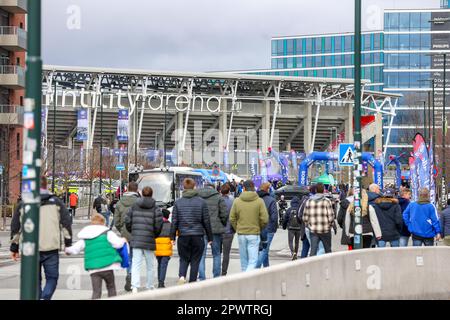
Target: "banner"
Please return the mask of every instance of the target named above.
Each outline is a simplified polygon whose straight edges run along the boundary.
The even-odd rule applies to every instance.
[[[80,141],[87,141],[88,139],[88,111],[85,109],[79,109],[77,112],[77,140]]]
[[[418,179],[416,168],[415,161],[413,153],[412,152],[410,158],[409,156],[410,176],[410,184],[412,195],[412,201],[414,201],[414,202],[418,200],[418,187],[417,183]]]
[[[436,204],[436,188],[434,172],[435,171],[434,168],[435,166],[433,158],[433,147],[432,149],[433,144],[433,140],[431,139],[430,145],[429,148],[430,168],[430,180],[431,178],[430,185],[430,201],[432,204]]]
[[[417,192],[421,188],[426,188],[430,191],[430,171],[431,173],[430,164],[428,150],[426,143],[423,136],[418,132],[413,140],[413,152],[415,167],[417,174],[417,183],[416,181],[417,188]]]
[[[128,113],[128,109],[120,109],[118,113],[118,125],[117,140],[120,142],[124,142],[128,141],[128,122],[129,118]]]

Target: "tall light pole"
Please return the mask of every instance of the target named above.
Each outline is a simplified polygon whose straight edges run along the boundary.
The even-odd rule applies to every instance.
[[[103,91],[101,91],[100,96],[100,164],[99,183],[99,195],[103,194],[102,193],[102,179],[103,159]]]
[[[354,38],[355,66],[354,91],[354,142],[356,154],[354,156],[354,171],[355,169],[353,188],[354,186],[354,214],[355,218],[354,231],[354,249],[361,249],[363,246],[362,235],[361,212],[361,201],[362,197],[360,185],[361,181],[361,171],[362,167],[361,148],[362,141],[361,137],[361,0],[355,0],[355,34]]]
[[[39,300],[39,276],[40,272],[39,267],[39,223],[40,197],[40,178],[41,170],[40,166],[41,150],[41,112],[42,78],[41,39],[41,0],[28,1],[28,33],[27,42],[28,54],[26,60],[27,65],[26,72],[25,112],[23,116],[33,120],[31,125],[24,126],[24,152],[32,158],[24,161],[24,168],[28,169],[22,171],[22,194],[23,204],[25,208],[22,221],[24,228],[21,250],[21,271],[20,298],[23,300]]]
[[[52,161],[52,192],[54,195],[55,191],[55,180],[56,174],[55,176],[56,169],[55,171],[55,166],[56,160],[55,162],[56,154],[56,104],[57,94],[56,89],[57,91],[57,86],[56,79],[53,79],[54,85],[54,89],[53,110],[53,140]]]

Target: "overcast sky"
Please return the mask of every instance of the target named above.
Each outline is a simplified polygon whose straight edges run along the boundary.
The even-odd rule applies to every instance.
[[[140,69],[194,71],[270,69],[270,40],[273,36],[344,32],[350,32],[354,27],[353,16],[354,0],[162,0],[43,0],[43,64]],[[384,8],[434,8],[439,6],[439,0],[363,0],[363,30],[382,30],[382,13]]]

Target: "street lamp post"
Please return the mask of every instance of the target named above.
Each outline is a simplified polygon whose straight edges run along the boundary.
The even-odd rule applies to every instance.
[[[103,194],[102,193],[102,179],[103,159],[103,93],[101,90],[100,97],[100,163],[99,182],[99,195]]]
[[[53,110],[53,140],[52,161],[52,192],[54,195],[55,191],[55,175],[56,169],[55,171],[55,166],[56,160],[55,162],[56,154],[56,107],[57,91],[56,93],[57,88],[57,84],[55,78],[54,81],[54,89]]]
[[[166,168],[166,144],[167,126],[167,103],[165,103],[164,110],[164,124],[163,145],[163,158],[164,168]],[[202,155],[203,157],[203,152]]]
[[[361,0],[355,0],[355,30],[354,43],[355,67],[354,90],[354,144],[355,146],[354,167],[355,172],[354,177],[354,212],[355,220],[354,249],[363,249],[361,215],[361,201],[362,197],[360,185],[361,181],[362,158],[361,147],[362,142],[361,129]]]

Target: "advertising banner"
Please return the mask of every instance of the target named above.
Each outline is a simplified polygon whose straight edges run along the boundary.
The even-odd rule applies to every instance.
[[[426,143],[423,136],[418,132],[413,140],[413,154],[416,172],[417,172],[417,185],[418,189],[422,188],[426,188],[430,191],[430,171],[431,173],[430,164],[428,150]]]
[[[117,140],[120,142],[124,142],[128,141],[129,118],[128,109],[120,109],[118,113],[118,125]]]
[[[418,180],[416,168],[415,161],[413,153],[411,153],[411,155],[409,159],[410,173],[410,185],[412,193],[412,201],[417,201],[418,199],[418,187],[417,182]]]
[[[80,141],[87,141],[88,139],[88,111],[85,109],[79,109],[77,112],[77,140]]]
[[[436,203],[436,188],[434,172],[435,171],[434,168],[435,165],[433,159],[433,150],[432,146],[433,144],[433,140],[431,140],[429,148],[429,152],[430,170],[430,202],[434,204]]]

